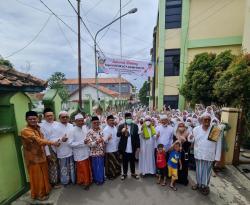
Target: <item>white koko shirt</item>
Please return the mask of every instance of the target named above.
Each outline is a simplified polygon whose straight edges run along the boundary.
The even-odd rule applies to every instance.
[[[57,154],[58,159],[65,158],[72,156],[73,153],[72,148],[68,143],[69,137],[70,137],[70,133],[73,128],[73,125],[69,123],[68,123],[65,125],[61,123],[57,123],[59,124],[55,127],[53,134],[53,139],[56,139],[53,141],[58,141],[56,140],[60,139],[60,146],[56,148]],[[67,138],[68,136],[68,140],[66,142],[62,142],[61,139],[66,135]]]
[[[221,148],[222,140],[220,136],[217,142],[215,142],[208,140],[208,136],[211,128],[210,126],[209,129],[207,131],[203,130],[202,125],[201,126],[195,127],[193,130],[193,140],[189,139],[190,142],[194,142],[194,155],[195,159],[210,161],[220,161],[221,155]]]
[[[158,139],[156,137],[156,146],[157,148],[158,144],[163,144],[165,149],[168,150],[171,146],[173,142],[174,127],[173,129],[173,127],[169,125],[165,127],[162,125],[160,125],[156,127],[156,131],[157,135],[159,133],[160,135]]]
[[[86,159],[89,158],[90,154],[90,149],[88,145],[84,143],[85,138],[86,140],[87,130],[85,126],[81,127],[83,128],[76,126],[70,131],[69,135],[68,144],[72,147],[73,151],[74,162],[75,161],[81,161]]]
[[[106,145],[106,153],[110,153],[118,151],[118,146],[119,138],[117,136],[117,129],[114,125],[114,127],[112,127],[108,125],[104,128],[103,132],[104,138]],[[112,136],[112,137],[109,141],[108,138],[111,134]]]
[[[46,122],[48,121],[43,121],[40,125],[41,131],[46,139],[50,141],[55,141],[53,134],[53,132],[55,128],[59,123],[55,121],[51,122],[53,123]],[[45,146],[45,151],[47,156],[51,154],[50,153],[48,146]],[[57,147],[51,146],[54,152],[56,152],[56,148]]]

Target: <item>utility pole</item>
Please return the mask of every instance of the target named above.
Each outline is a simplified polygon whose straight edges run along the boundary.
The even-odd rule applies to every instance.
[[[122,20],[121,16],[122,10],[122,0],[120,0],[120,57],[122,61]],[[121,67],[119,70],[119,100],[121,97]]]
[[[78,14],[77,18],[78,22],[78,78],[79,94],[79,100],[78,102],[80,112],[82,109],[82,86],[81,79],[82,81],[81,76],[81,39],[80,22],[81,18],[80,13],[80,0],[77,0],[77,10]]]

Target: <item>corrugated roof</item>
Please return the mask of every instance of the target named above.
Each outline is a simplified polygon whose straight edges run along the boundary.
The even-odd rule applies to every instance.
[[[32,91],[33,88],[36,91],[41,91],[46,88],[47,82],[33,76],[32,75],[23,73],[18,71],[13,68],[10,68],[6,66],[2,65],[0,65],[0,82],[1,90],[6,90],[4,91],[13,90],[22,90],[28,92]]]
[[[98,83],[103,84],[116,84],[120,82],[121,83],[127,83],[131,84],[130,82],[123,78],[98,78]],[[95,84],[95,78],[82,78],[82,84]],[[78,84],[78,79],[76,78],[74,79],[66,79],[64,82],[64,84],[69,85],[74,84]]]

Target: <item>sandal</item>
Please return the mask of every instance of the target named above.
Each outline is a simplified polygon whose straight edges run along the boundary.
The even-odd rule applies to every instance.
[[[160,185],[162,186],[166,186],[166,182],[164,182]]]
[[[169,186],[172,190],[177,191],[177,188],[174,186],[169,185]]]
[[[123,181],[126,179],[127,175],[122,175],[121,178],[122,182]]]
[[[37,200],[42,201],[44,201],[48,199],[50,197],[48,196],[45,196],[37,198]]]
[[[201,189],[201,193],[206,196],[207,195],[211,192],[210,191],[209,187],[205,187]]]
[[[137,180],[139,180],[140,177],[138,176],[140,175],[134,174],[130,175]]]
[[[199,186],[197,184],[192,186],[192,190],[198,190],[199,188]]]

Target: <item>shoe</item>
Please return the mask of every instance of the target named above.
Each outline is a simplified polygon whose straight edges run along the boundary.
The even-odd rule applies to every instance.
[[[135,174],[131,174],[131,176],[137,180],[141,179],[140,178],[139,175]]]
[[[123,181],[126,179],[127,175],[122,175],[121,178],[122,182]]]

